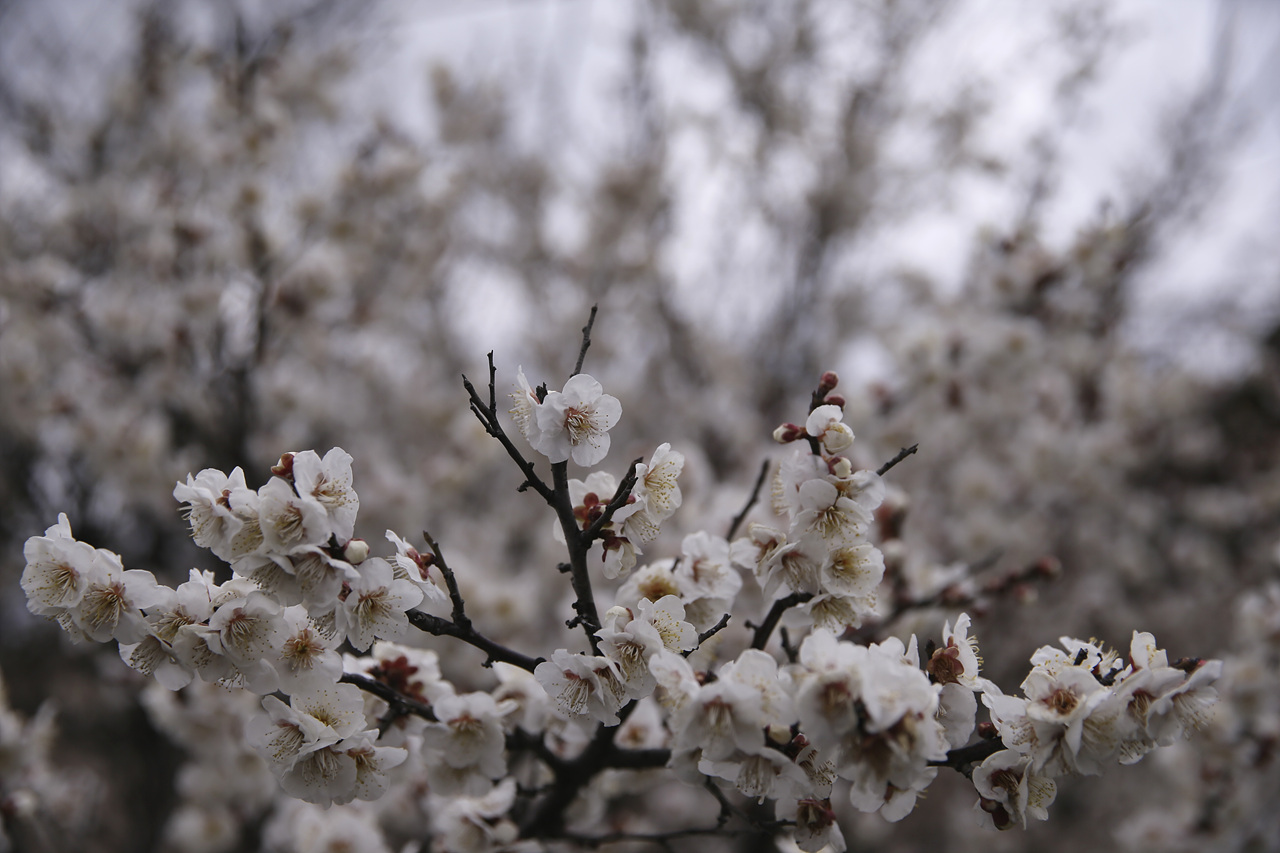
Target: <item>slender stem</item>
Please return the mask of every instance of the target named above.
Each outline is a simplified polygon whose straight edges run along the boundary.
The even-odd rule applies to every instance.
[[[593,654],[599,655],[599,638],[595,636],[600,627],[600,621],[595,602],[587,564],[589,543],[585,543],[574,512],[568,489],[567,462],[552,463],[552,471],[554,487],[554,500],[552,505],[555,510],[565,537],[569,558],[571,584],[575,594],[574,608],[577,615],[577,621],[586,632]]]
[[[452,621],[461,628],[466,629],[471,628],[471,620],[465,615],[464,602],[454,574],[445,560],[440,546],[427,531],[423,530],[423,536],[434,557],[434,563],[440,570],[445,580],[452,604]]]
[[[499,644],[482,635],[469,624],[465,627],[445,619],[415,610],[407,613],[409,621],[416,627],[425,632],[438,636],[451,636],[482,650],[488,655],[485,665],[490,665],[495,661],[506,662],[531,672],[546,659],[529,657]]]
[[[594,304],[591,309],[589,318],[586,325],[582,328],[582,342],[574,370],[573,375],[577,375],[581,373],[586,354],[591,342],[590,335],[593,326],[596,319],[598,308],[598,304]]]
[[[491,404],[484,401],[468,378],[463,375],[463,384],[469,396],[471,410],[490,436],[500,441],[510,458],[517,464],[525,478],[521,490],[531,487],[550,505],[554,506],[554,495],[552,489],[543,482],[536,472],[532,463],[527,460],[506,434],[498,419],[496,411],[496,402]],[[492,365],[489,387],[489,396],[491,401],[496,401]]]
[[[698,634],[697,646],[693,649],[682,653],[686,658],[703,645],[702,644],[725,628],[728,624],[731,617],[731,613],[725,613],[717,623],[706,631]]]
[[[643,462],[643,456],[633,461],[627,474],[619,484],[614,495],[606,506],[600,517],[595,520],[590,526],[582,530],[580,534],[584,547],[588,547],[597,539],[605,526],[610,523],[616,511],[626,505],[637,481],[637,466]]]
[[[775,601],[765,619],[756,629],[752,641],[751,648],[763,650],[768,643],[771,635],[785,611],[791,607],[808,601],[814,597],[814,593],[798,592]]]
[[[897,455],[877,469],[876,473],[882,476],[891,469],[908,456],[916,453],[918,448],[918,443],[906,448],[902,448]]]
[[[437,720],[434,710],[428,705],[404,695],[388,684],[358,673],[345,673],[339,679],[340,683],[351,684],[387,702],[396,716],[413,715],[429,721]]]
[[[726,539],[732,540],[751,509],[756,503],[763,485],[766,479],[770,466],[769,459],[762,462],[757,478],[747,501],[740,511],[734,518],[727,532]]]

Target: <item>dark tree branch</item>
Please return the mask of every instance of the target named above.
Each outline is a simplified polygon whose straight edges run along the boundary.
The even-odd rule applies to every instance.
[[[465,627],[445,619],[415,610],[408,612],[409,621],[416,627],[425,632],[438,636],[451,636],[482,650],[488,655],[485,665],[490,665],[495,661],[506,662],[531,672],[546,659],[526,656],[493,641],[482,635],[468,623]]]
[[[638,478],[636,472],[637,466],[643,462],[643,456],[633,461],[627,474],[618,485],[614,495],[601,514],[591,525],[581,531],[580,538],[584,547],[588,547],[597,539],[605,526],[610,523],[615,513],[627,504]]]
[[[590,336],[592,328],[596,319],[598,308],[598,304],[592,306],[587,324],[582,328],[582,342],[575,366],[573,375],[577,375],[581,373],[586,354],[591,342]]]
[[[756,503],[770,467],[770,463],[767,459],[761,463],[760,471],[748,499],[739,513],[733,518],[725,539],[732,540],[749,512]]]
[[[575,517],[568,489],[567,462],[552,463],[552,471],[554,487],[552,505],[555,510],[565,537],[569,558],[571,584],[575,594],[574,608],[577,615],[576,620],[586,632],[593,654],[599,655],[599,638],[595,636],[600,627],[600,621],[595,602],[587,564],[588,544],[584,544],[584,538]]]
[[[452,604],[452,618],[454,623],[463,630],[472,629],[471,620],[465,615],[464,602],[457,583],[455,575],[445,560],[440,546],[427,531],[423,530],[423,536],[434,557],[433,562],[440,570],[444,577]]]
[[[980,763],[992,755],[1007,748],[1000,738],[996,737],[949,751],[946,759],[928,762],[930,766],[949,767],[963,774],[968,778],[972,777],[973,766]]]
[[[390,707],[388,715],[389,721],[401,716],[412,715],[430,721],[437,721],[434,710],[428,705],[404,695],[388,684],[358,673],[344,673],[339,680],[342,683],[352,684],[365,691],[387,702]]]
[[[702,644],[725,628],[728,624],[731,618],[731,613],[725,613],[718,622],[706,631],[699,634],[697,639],[698,645],[693,649],[682,653],[686,658],[702,646]]]
[[[470,408],[490,436],[500,441],[509,456],[517,465],[526,478],[520,489],[531,487],[550,505],[554,506],[554,494],[551,488],[546,485],[537,474],[532,463],[527,460],[506,434],[499,421],[496,410],[495,369],[493,363],[493,352],[488,353],[490,373],[489,392],[489,403],[485,402],[467,377],[463,375],[463,384],[469,396]]]
[[[763,650],[768,643],[771,635],[785,611],[791,607],[808,601],[814,597],[814,593],[798,592],[775,601],[765,619],[756,629],[752,641],[751,648]]]
[[[877,475],[882,476],[908,456],[915,454],[918,448],[918,444],[914,444],[909,447],[901,449],[897,455],[883,465],[876,471]]]

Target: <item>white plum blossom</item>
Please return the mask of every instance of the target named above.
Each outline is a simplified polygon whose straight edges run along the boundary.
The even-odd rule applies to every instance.
[[[809,436],[818,440],[828,454],[838,454],[852,445],[854,438],[852,430],[842,422],[844,411],[837,405],[821,405],[813,409],[806,420],[805,431]]]
[[[429,570],[430,563],[421,553],[392,530],[386,530],[385,537],[396,546],[397,552],[390,560],[396,578],[409,580],[423,592],[423,604],[444,604],[449,600],[448,592],[436,583]]]
[[[232,561],[255,551],[263,542],[259,521],[258,494],[247,487],[243,471],[237,466],[229,476],[216,469],[205,469],[194,476],[189,475],[185,484],[177,483],[173,492],[174,499],[188,505],[181,511],[190,524],[192,536],[196,544],[209,549],[221,559]]]
[[[621,405],[615,397],[605,394],[600,383],[588,374],[578,374],[568,380],[561,392],[550,391],[534,411],[537,431],[530,440],[533,447],[554,463],[567,461],[571,457],[576,464],[588,468],[605,459],[611,442],[608,432],[617,422],[621,414]]]
[[[1010,750],[1001,750],[986,758],[973,772],[972,780],[980,798],[974,807],[979,814],[980,825],[1004,831],[1018,825],[1025,829],[1027,816],[1038,820],[1048,819],[1048,807],[1056,797],[1056,783],[1050,778],[1035,774],[1031,768],[1032,757]]]
[[[698,633],[694,626],[685,620],[685,605],[678,596],[668,595],[655,602],[646,599],[639,602],[639,615],[636,621],[642,621],[652,626],[666,649],[673,652],[693,650],[697,645]]]
[[[350,581],[345,598],[335,612],[337,630],[358,650],[368,650],[376,639],[400,640],[409,629],[407,611],[419,605],[424,597],[421,589],[409,581],[396,579],[391,565],[382,558],[370,558],[357,567],[357,577]]]
[[[299,496],[316,501],[327,512],[330,530],[340,543],[345,543],[352,538],[355,520],[359,509],[359,498],[352,485],[351,456],[340,448],[336,447],[329,450],[322,460],[314,450],[306,450],[294,454],[292,458],[292,473],[294,486]]]
[[[505,746],[502,717],[516,707],[512,702],[497,703],[487,692],[441,696],[433,705],[438,722],[428,724],[422,734],[424,751],[434,761],[442,761],[456,770],[475,768],[488,779],[500,779],[506,772]]]
[[[258,490],[260,524],[263,537],[263,548],[267,553],[286,554],[310,546],[322,546],[327,544],[332,530],[326,507],[312,496],[298,496],[289,482],[278,477],[270,480]]]
[[[615,666],[608,658],[574,654],[560,648],[553,653],[551,660],[540,663],[533,673],[550,698],[553,709],[565,719],[580,720],[591,718],[609,725],[616,725],[618,721],[617,712],[626,694],[626,687]]]

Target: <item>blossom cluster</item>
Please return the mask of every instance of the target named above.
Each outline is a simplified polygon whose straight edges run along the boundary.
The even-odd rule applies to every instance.
[[[486,851],[574,835],[567,830],[569,804],[599,796],[584,785],[604,772],[666,767],[677,779],[774,803],[776,821],[751,825],[757,832],[791,831],[802,850],[845,849],[834,800],[895,822],[907,816],[943,766],[971,776],[981,823],[1001,830],[1046,817],[1059,778],[1134,761],[1204,724],[1220,662],[1183,659],[1171,665],[1150,634],[1135,632],[1127,660],[1093,642],[1063,639],[1065,651],[1040,648],[1018,697],[984,677],[967,613],[942,626],[940,642],[858,633],[887,624],[879,593],[887,575],[884,556],[874,541],[885,471],[856,470],[845,453],[853,443],[833,374],[825,373],[805,423],[780,426],[774,438],[793,447],[773,475],[772,523],[751,523],[742,537],[689,533],[677,557],[637,566],[637,557],[682,504],[683,455],[664,444],[619,480],[604,470],[569,479],[566,464],[603,461],[621,406],[589,374],[574,375],[559,393],[532,389],[521,371],[511,413],[518,430],[553,467],[550,486],[507,437],[494,410],[467,384],[475,413],[521,467],[526,482],[556,513],[555,535],[566,548],[575,612],[588,649],[556,648],[537,658],[494,642],[472,623],[455,577],[434,540],[421,552],[392,530],[385,533],[396,553],[377,558],[354,533],[358,507],[350,456],[340,449],[286,453],[262,487],[249,489],[243,471],[204,470],[174,487],[195,542],[231,565],[229,581],[196,570],[176,589],[73,536],[66,516],[26,545],[22,583],[31,611],[55,619],[75,640],[117,641],[123,661],[173,691],[197,681],[241,688],[263,697],[241,732],[288,796],[319,806],[383,800],[394,789],[420,792],[421,833],[431,833],[439,850]],[[487,689],[464,691],[442,674],[436,652],[412,640],[450,636],[485,651],[498,680]],[[769,610],[748,632],[726,627],[755,600]],[[615,583],[612,604],[599,617],[593,583]],[[157,700],[175,730],[180,712]],[[743,575],[754,577],[756,590],[744,597]],[[978,724],[979,699],[991,722]]]

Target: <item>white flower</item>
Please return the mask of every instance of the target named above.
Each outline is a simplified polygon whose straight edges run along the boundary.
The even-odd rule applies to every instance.
[[[529,384],[523,371],[523,367],[519,366],[517,373],[518,390],[510,395],[513,403],[509,413],[524,437],[532,444],[538,431],[536,416],[536,411],[541,404],[538,400],[533,388]]]
[[[798,510],[793,520],[789,538],[798,539],[811,532],[820,535],[830,548],[854,542],[864,537],[872,518],[870,510],[844,494],[827,479],[813,479],[801,484],[798,493]]]
[[[561,392],[549,392],[541,405],[536,408],[537,433],[530,439],[531,445],[554,463],[563,462],[572,457],[576,464],[587,467],[597,464],[606,457],[610,444],[608,432],[617,422],[621,413],[621,404],[613,396],[604,394],[601,384],[588,374],[579,374],[570,378]]]
[[[376,745],[378,733],[372,729],[351,735],[336,747],[354,761],[356,773],[353,793],[355,800],[370,801],[380,799],[390,787],[389,771],[403,763],[408,758],[408,750],[398,747],[385,747]]]
[[[264,543],[263,547],[270,553],[285,554],[309,546],[322,546],[328,543],[331,531],[327,508],[312,496],[298,496],[291,485],[283,479],[273,478],[259,490],[259,516]]]
[[[632,699],[647,696],[657,685],[649,667],[649,658],[665,647],[663,638],[651,622],[645,619],[636,619],[631,611],[625,607],[615,606],[607,611],[602,620],[603,626],[597,634],[601,641],[600,646],[605,656],[613,662]],[[646,600],[643,604],[653,604]]]
[[[332,532],[342,544],[352,538],[354,525],[359,507],[359,499],[352,485],[351,456],[339,447],[328,451],[322,461],[313,450],[301,451],[293,455],[292,470],[295,488],[300,496],[314,500],[326,510]]]
[[[1037,775],[1031,769],[1031,757],[1009,750],[1002,750],[990,756],[973,771],[972,780],[980,798],[974,809],[980,813],[979,824],[985,827],[1005,830],[1017,825],[1025,828],[1027,815],[1039,820],[1048,819],[1047,807],[1051,805],[1056,795],[1056,784],[1052,779]]]
[[[256,550],[262,544],[262,534],[259,526],[257,494],[247,487],[243,471],[237,466],[229,476],[216,469],[205,469],[194,476],[188,475],[186,484],[177,483],[173,492],[174,498],[188,505],[181,511],[191,526],[192,536],[196,544],[209,549],[220,558],[230,562]]]
[[[980,665],[976,640],[968,635],[971,620],[967,613],[957,617],[954,630],[948,620],[944,626],[942,647],[935,650],[926,668],[939,684],[959,684],[971,690],[981,690],[978,673]]]
[[[655,602],[644,600],[639,603],[639,619],[653,626],[666,649],[673,652],[690,651],[697,646],[698,632],[691,623],[684,621],[685,607],[679,596],[667,595]]]
[[[57,524],[48,528],[44,536],[28,538],[23,550],[27,563],[23,571],[20,583],[28,599],[28,609],[35,614],[53,616],[79,604],[88,586],[89,577],[100,558],[93,547],[73,538],[66,513],[61,513]]]
[[[626,695],[626,687],[609,658],[570,653],[563,648],[554,652],[551,660],[540,663],[533,673],[550,698],[554,709],[564,718],[581,720],[589,717],[609,725],[618,725],[616,711],[620,708]]]
[[[377,638],[398,640],[409,630],[406,612],[421,603],[423,596],[422,590],[407,580],[397,580],[389,563],[382,558],[370,558],[357,567],[358,577],[350,581],[348,594],[335,613],[336,627],[357,650],[367,650]]]
[[[806,421],[805,431],[810,436],[819,440],[828,454],[836,454],[846,449],[853,443],[854,435],[851,429],[842,422],[843,410],[837,405],[823,405],[815,408],[809,415]]]
[[[292,693],[298,684],[318,678],[325,681],[336,683],[342,674],[342,659],[335,649],[336,644],[314,626],[305,608],[299,605],[285,608],[282,615],[287,631],[273,664],[279,675],[280,689],[287,693]]]
[[[262,705],[267,714],[251,720],[246,731],[251,743],[263,753],[288,795],[319,805],[348,802],[356,796],[360,761],[369,762],[371,757],[365,752],[368,741],[360,738],[352,742],[354,755],[344,749],[343,740],[365,730],[364,701],[358,688],[352,685],[315,683],[294,694],[288,706],[273,695],[264,697]],[[377,781],[366,778],[365,792],[376,792]],[[393,760],[393,753],[386,756],[387,763],[377,760],[373,772]]]
[[[659,444],[648,464],[640,462],[636,466],[636,485],[630,492],[643,507],[644,513],[657,534],[657,526],[673,514],[684,500],[680,492],[680,484],[676,480],[685,466],[685,454],[671,450],[671,444]],[[652,537],[643,541],[648,542]]]
[[[501,717],[515,708],[514,703],[506,702],[499,704],[489,694],[478,692],[458,695],[440,697],[433,705],[438,721],[428,725],[423,732],[423,748],[432,760],[438,759],[456,769],[476,768],[491,780],[501,778],[506,772],[505,743]]]
[[[395,576],[400,579],[407,579],[422,591],[425,603],[436,603],[443,604],[449,600],[448,592],[434,581],[429,570],[430,564],[422,554],[393,531],[388,529],[385,534],[386,538],[396,546],[397,552],[391,560]]]

